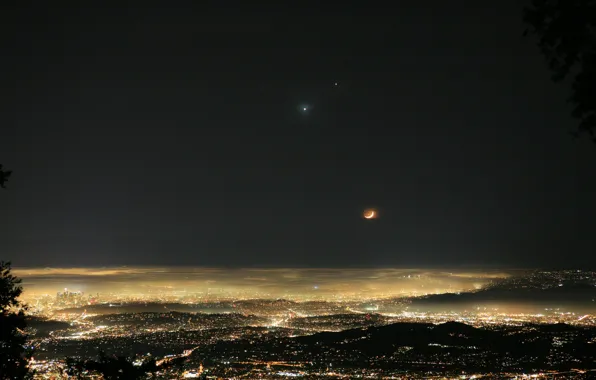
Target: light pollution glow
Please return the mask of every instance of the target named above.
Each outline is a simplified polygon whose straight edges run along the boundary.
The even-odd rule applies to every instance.
[[[321,299],[336,300],[348,300],[382,298],[467,291],[481,288],[492,280],[509,277],[515,271],[464,271],[409,269],[353,269],[247,268],[241,269],[193,267],[120,267],[116,268],[14,268],[14,274],[23,279],[24,299],[45,294],[54,295],[65,288],[86,293],[107,293],[125,295],[137,294],[146,296],[153,295],[208,293],[214,296],[231,297],[285,298],[291,300]]]

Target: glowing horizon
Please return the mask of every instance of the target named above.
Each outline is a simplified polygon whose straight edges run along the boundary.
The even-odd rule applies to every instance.
[[[45,294],[54,295],[65,288],[88,293],[106,293],[160,295],[185,293],[190,294],[204,293],[237,295],[241,294],[275,298],[299,299],[312,298],[352,299],[397,297],[473,290],[481,288],[493,280],[510,277],[515,271],[493,270],[437,270],[417,268],[240,268],[146,266],[148,267],[58,268],[13,268],[13,273],[23,279],[24,299]]]

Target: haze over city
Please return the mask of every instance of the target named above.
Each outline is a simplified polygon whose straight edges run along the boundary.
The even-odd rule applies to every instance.
[[[63,288],[90,293],[116,293],[124,295],[145,295],[149,296],[190,294],[199,293],[216,298],[240,297],[245,298],[280,298],[300,300],[309,299],[335,299],[339,300],[368,299],[467,291],[478,289],[493,280],[507,278],[513,273],[524,273],[520,271],[475,271],[461,272],[433,271],[417,269],[307,269],[288,268],[260,269],[154,267],[127,267],[123,268],[67,268],[15,269],[14,273],[23,279],[26,291],[24,297],[53,293]]]

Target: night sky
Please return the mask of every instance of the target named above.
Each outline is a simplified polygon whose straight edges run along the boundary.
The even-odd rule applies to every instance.
[[[523,38],[522,1],[410,1],[396,1],[392,8],[358,7],[346,2],[332,8],[280,5],[271,8],[239,7],[223,1],[218,9],[195,2],[161,2],[162,7],[70,8],[13,8],[2,4],[0,19],[2,25],[0,163],[14,171],[7,189],[0,192],[0,256],[18,266],[206,265],[347,267],[352,266],[436,267],[441,266],[595,266],[596,148],[589,141],[573,139],[567,86],[551,83],[545,62],[531,38]],[[376,206],[381,218],[364,221],[362,211]]]

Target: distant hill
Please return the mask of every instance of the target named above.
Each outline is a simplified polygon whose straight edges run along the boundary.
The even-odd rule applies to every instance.
[[[533,287],[527,288],[522,286],[513,288],[509,286],[503,287],[497,286],[478,291],[472,292],[442,294],[411,298],[410,308],[446,308],[453,309],[486,305],[499,305],[504,308],[510,305],[514,307],[526,307],[555,308],[562,307],[567,309],[588,310],[596,309],[596,287],[590,284],[582,283],[561,285],[544,289]]]
[[[590,343],[596,336],[596,329],[559,324],[553,325],[528,325],[492,330],[479,328],[456,322],[449,322],[437,325],[428,323],[398,323],[382,326],[352,329],[339,332],[327,332],[293,338],[277,339],[258,342],[247,340],[223,342],[196,352],[197,357],[225,355],[237,357],[241,360],[253,360],[260,355],[268,360],[299,361],[309,361],[313,367],[326,368],[334,362],[338,365],[359,367],[373,364],[377,370],[391,369],[425,371],[465,371],[501,372],[510,370],[521,371],[530,371],[534,368],[565,369],[578,368],[592,368],[596,352],[596,345]]]
[[[44,318],[36,317],[27,317],[27,324],[28,328],[32,330],[35,337],[42,337],[49,336],[50,332],[69,328],[70,324],[67,322],[58,321],[54,320],[49,320]]]
[[[379,327],[371,327],[364,329],[353,329],[335,333],[320,333],[295,339],[302,344],[323,344],[331,345],[340,344],[345,347],[352,346],[358,346],[366,342],[368,352],[373,346],[375,351],[389,349],[394,346],[426,347],[430,344],[434,344],[451,346],[466,345],[486,346],[495,344],[495,339],[499,338],[500,334],[493,331],[480,329],[458,322],[450,322],[438,325],[427,323],[397,323]]]

